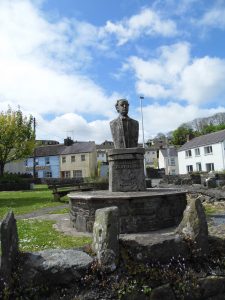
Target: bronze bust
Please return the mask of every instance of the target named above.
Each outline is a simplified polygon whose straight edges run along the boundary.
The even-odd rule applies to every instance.
[[[129,104],[127,100],[125,99],[118,99],[115,106],[118,113],[119,113],[119,118],[115,119],[110,122],[110,126],[113,140],[115,149],[122,148],[131,148],[138,147],[138,143],[139,125],[138,121],[131,119],[128,115],[129,108]]]

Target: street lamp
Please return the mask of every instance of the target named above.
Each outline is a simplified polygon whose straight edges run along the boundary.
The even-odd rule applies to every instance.
[[[142,100],[145,98],[142,96],[140,96],[140,102],[141,114],[142,128],[142,136],[143,148],[145,148],[144,133],[144,128],[143,117],[142,102]]]
[[[144,128],[143,115],[142,104],[142,100],[145,98],[142,96],[138,97],[140,98],[140,103],[141,113],[142,129],[142,139],[143,147],[145,150],[145,146],[144,133]],[[146,166],[145,155],[144,157],[144,174],[146,178]]]

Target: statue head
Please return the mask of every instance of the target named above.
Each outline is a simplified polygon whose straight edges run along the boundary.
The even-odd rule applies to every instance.
[[[117,100],[117,101],[115,106],[117,111],[121,116],[126,117],[128,114],[129,109],[129,105],[128,100],[124,99],[121,99]]]

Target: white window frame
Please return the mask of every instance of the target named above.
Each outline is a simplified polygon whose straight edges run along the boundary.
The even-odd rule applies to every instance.
[[[215,170],[214,165],[214,163],[207,163],[205,164],[206,168],[207,173],[208,172],[213,171]],[[209,168],[206,166],[210,166],[210,168]]]
[[[193,165],[187,165],[186,168],[188,173],[194,172],[193,171]]]
[[[82,178],[83,177],[82,170],[73,170],[73,178]]]
[[[200,148],[195,148],[195,156],[200,156]]]
[[[62,156],[62,163],[66,163],[66,156]]]
[[[71,158],[71,162],[75,162],[75,155],[72,155]]]
[[[86,161],[86,157],[85,154],[81,154],[81,161]]]
[[[212,146],[205,146],[204,149],[204,153],[205,155],[209,155],[213,153],[213,151]]]
[[[196,171],[198,172],[202,172],[202,167],[201,162],[197,162],[196,165]],[[200,165],[200,169],[199,167]]]
[[[71,172],[69,171],[64,171],[64,178],[70,178],[71,176]]]
[[[185,152],[185,157],[188,158],[192,157],[192,153],[191,149],[187,150]]]

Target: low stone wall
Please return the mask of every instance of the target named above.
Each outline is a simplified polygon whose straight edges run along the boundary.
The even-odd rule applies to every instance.
[[[97,209],[112,206],[117,206],[119,209],[120,220],[119,229],[120,233],[129,233],[153,231],[177,225],[181,221],[186,204],[186,193],[183,191],[178,191],[171,189],[152,189],[146,192],[136,192],[124,193],[120,192],[116,193],[105,191],[94,192],[72,193],[68,194],[70,201],[70,215],[71,225],[81,232],[92,232],[95,218],[95,212]]]

